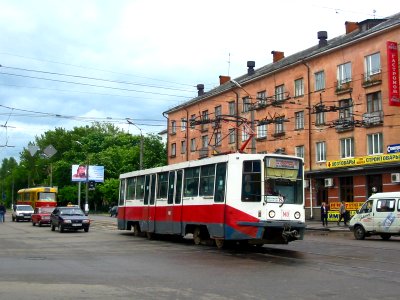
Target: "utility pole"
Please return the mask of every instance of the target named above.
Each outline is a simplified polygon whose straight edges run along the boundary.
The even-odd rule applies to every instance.
[[[128,123],[129,124],[135,126],[140,132],[140,150],[139,163],[139,167],[141,171],[143,168],[143,134],[141,128],[134,123],[128,118],[126,119]]]

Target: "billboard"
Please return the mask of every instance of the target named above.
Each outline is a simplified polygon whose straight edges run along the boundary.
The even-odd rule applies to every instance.
[[[388,68],[389,98],[389,106],[400,106],[399,83],[399,79],[398,56],[398,51],[397,42],[387,41],[387,58]]]
[[[82,182],[91,181],[100,182],[104,182],[104,166],[101,166],[89,165],[88,172],[87,171],[87,166],[85,165],[72,165],[71,181],[76,182]]]

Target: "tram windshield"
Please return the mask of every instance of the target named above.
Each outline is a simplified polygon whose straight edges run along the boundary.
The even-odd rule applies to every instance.
[[[264,201],[270,203],[293,204],[303,204],[303,186],[302,165],[300,160],[285,158],[266,157],[264,160],[265,173],[264,171],[264,193],[263,197]]]

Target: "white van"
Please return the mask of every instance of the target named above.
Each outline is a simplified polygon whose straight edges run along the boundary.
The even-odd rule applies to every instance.
[[[354,235],[357,240],[362,240],[366,237],[373,235],[380,235],[382,239],[387,240],[392,236],[396,235],[400,235],[400,192],[387,192],[383,193],[377,193],[373,195],[368,199],[351,219],[349,225],[350,230],[354,232]]]

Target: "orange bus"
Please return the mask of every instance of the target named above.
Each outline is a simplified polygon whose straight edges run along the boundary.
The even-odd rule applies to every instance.
[[[17,204],[21,204],[30,205],[35,209],[37,207],[57,207],[57,199],[58,187],[35,187],[33,188],[19,189],[17,199]]]

